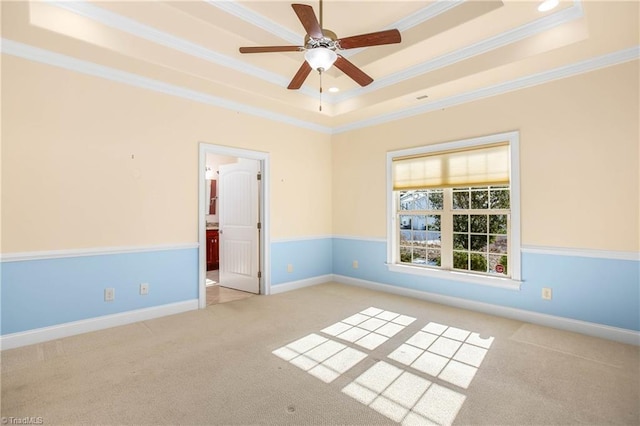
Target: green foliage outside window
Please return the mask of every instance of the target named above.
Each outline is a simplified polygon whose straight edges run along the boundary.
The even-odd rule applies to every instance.
[[[410,250],[401,250],[400,257],[401,262],[406,263],[411,263],[412,259]]]
[[[453,265],[454,269],[464,269],[464,270],[468,269],[468,253],[464,252],[460,252],[454,251],[453,254]]]
[[[471,270],[474,271],[487,272],[487,263],[486,256],[482,255],[483,254],[472,253],[471,256]]]
[[[508,274],[508,267],[507,262],[508,264],[508,260],[507,256],[501,256],[500,263],[504,268],[504,272],[503,272],[505,275]]]
[[[487,272],[487,261],[486,256],[478,253],[472,253],[453,251],[453,257],[454,269],[468,270],[484,272]]]

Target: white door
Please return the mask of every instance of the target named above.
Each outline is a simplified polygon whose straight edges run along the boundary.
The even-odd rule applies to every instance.
[[[241,159],[238,163],[223,165],[219,167],[219,238],[220,245],[219,252],[219,269],[221,286],[253,293],[259,293],[258,267],[259,263],[259,237],[258,222],[259,218],[258,191],[259,184],[258,177],[258,161]]]

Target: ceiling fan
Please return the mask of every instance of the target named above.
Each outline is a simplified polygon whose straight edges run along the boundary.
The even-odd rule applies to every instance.
[[[328,70],[333,64],[362,87],[374,82],[372,78],[335,51],[340,50],[390,44],[402,42],[400,32],[396,29],[388,30],[342,38],[338,38],[334,32],[322,28],[322,0],[320,0],[320,20],[318,21],[312,6],[301,4],[295,4],[291,5],[307,33],[303,46],[274,46],[240,47],[240,53],[255,53],[305,51],[305,60],[289,84],[288,89],[299,89],[313,68],[321,73]]]

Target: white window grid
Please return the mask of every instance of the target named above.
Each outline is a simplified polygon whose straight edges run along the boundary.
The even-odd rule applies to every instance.
[[[407,193],[407,191],[395,191],[396,203],[396,255],[397,263],[424,268],[433,268],[447,270],[462,271],[473,274],[504,277],[511,277],[509,267],[505,273],[499,273],[489,267],[489,271],[477,271],[471,270],[471,260],[473,254],[485,256],[489,265],[494,256],[505,256],[509,259],[511,251],[511,209],[494,209],[489,207],[480,209],[453,209],[453,193],[465,188],[443,188],[436,190],[443,193],[443,205],[441,209],[409,210],[409,202],[401,199],[401,193]],[[507,227],[506,231],[507,245],[506,253],[491,252],[489,243],[483,251],[472,250],[470,246],[466,250],[454,248],[453,243],[454,238],[453,215],[478,215],[482,216],[505,215],[507,219]],[[439,232],[441,236],[439,247],[431,243],[428,236],[430,233],[428,223],[424,230],[427,235],[427,240],[425,246],[417,246],[413,240],[408,244],[403,244],[401,236],[403,231],[414,231],[414,219],[410,223],[410,229],[403,228],[403,219],[410,218],[424,217],[440,216],[440,230],[431,232]],[[425,251],[425,263],[403,262],[401,254],[403,248],[410,248],[412,255],[416,249]],[[454,252],[467,253],[467,269],[458,269],[454,267]],[[506,234],[491,233],[487,223],[487,233],[472,233],[470,228],[466,233],[470,235],[484,235],[488,237],[502,237]],[[469,188],[472,192],[485,189],[489,190],[508,188],[510,193],[510,188],[503,185],[496,187]],[[429,263],[429,257],[440,253],[440,266]],[[423,195],[422,189],[414,193]]]

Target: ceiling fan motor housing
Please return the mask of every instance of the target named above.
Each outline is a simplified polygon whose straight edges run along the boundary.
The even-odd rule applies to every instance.
[[[312,38],[308,34],[305,36],[304,45],[306,49],[310,49],[318,47],[323,47],[335,50],[339,47],[338,39],[336,34],[332,31],[326,29],[322,29],[324,37],[319,39]]]

